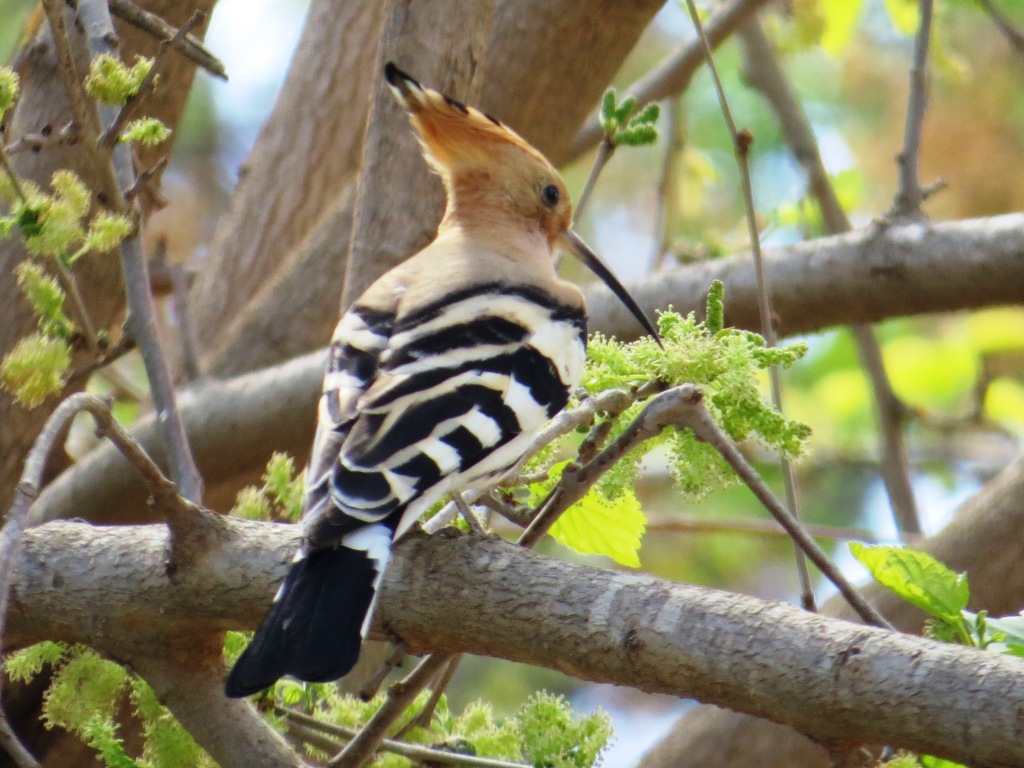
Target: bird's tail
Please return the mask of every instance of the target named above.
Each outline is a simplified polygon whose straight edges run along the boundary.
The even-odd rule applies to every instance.
[[[337,679],[348,673],[357,661],[361,645],[363,625],[373,601],[378,570],[383,570],[383,563],[376,562],[370,551],[342,546],[310,553],[294,563],[266,617],[228,676],[225,691],[228,697],[236,698],[262,691],[287,674],[308,682],[324,682]]]

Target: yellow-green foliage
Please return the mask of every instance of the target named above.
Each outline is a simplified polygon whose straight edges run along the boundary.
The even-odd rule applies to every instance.
[[[254,520],[274,520],[297,521],[301,514],[304,491],[304,478],[302,473],[296,471],[292,457],[276,451],[270,459],[263,477],[264,485],[259,488],[252,486],[245,487],[238,493],[232,515]]]
[[[19,90],[19,81],[17,76],[11,68],[7,67],[0,67],[0,118],[12,106],[17,98]]]
[[[698,322],[692,313],[685,317],[671,311],[660,314],[659,325],[663,348],[649,337],[625,344],[598,334],[591,337],[581,386],[592,396],[612,388],[633,389],[657,378],[667,387],[690,383],[702,388],[708,409],[718,424],[734,441],[752,439],[790,458],[801,454],[811,430],[805,425],[785,418],[766,400],[761,372],[775,363],[787,368],[807,351],[802,343],[769,349],[760,335],[723,326],[722,284],[716,281],[709,292],[706,322]],[[675,484],[686,494],[697,498],[736,481],[732,470],[713,447],[697,440],[689,429],[668,428],[661,436],[634,449],[606,473],[585,498],[568,510],[551,532],[562,543],[580,552],[604,554],[625,565],[639,565],[636,553],[646,520],[631,491],[641,458],[657,445],[666,447]],[[563,465],[555,465],[546,480],[531,487],[531,503],[537,504],[556,484]],[[617,437],[639,414],[646,404],[637,402],[615,419],[609,439]],[[529,470],[549,464],[549,451],[529,462]],[[593,530],[593,520],[601,519],[600,530]]]
[[[135,142],[147,146],[154,146],[161,143],[167,139],[172,131],[157,118],[148,117],[134,120],[126,125],[119,139],[122,142]]]
[[[59,727],[74,733],[95,750],[105,766],[113,768],[213,768],[214,763],[158,700],[154,692],[142,679],[132,675],[119,665],[101,657],[93,650],[80,645],[70,647],[63,643],[43,642],[8,655],[4,661],[4,668],[13,680],[28,681],[48,665],[54,670],[53,680],[44,696],[42,718],[47,728]],[[142,724],[144,740],[143,754],[133,757],[127,754],[117,733],[118,728],[114,716],[126,692]]]
[[[89,73],[85,81],[85,87],[89,94],[102,103],[114,106],[123,106],[139,89],[152,66],[152,59],[137,57],[133,66],[129,68],[116,57],[106,54],[100,54],[92,60]]]
[[[30,409],[38,406],[49,396],[61,390],[64,385],[64,377],[70,365],[70,348],[65,341],[38,332],[22,339],[0,364],[0,384],[23,406]]]
[[[70,339],[75,327],[63,311],[65,293],[56,280],[45,273],[42,268],[30,260],[25,260],[15,268],[19,286],[32,307],[34,313],[38,319],[41,332],[46,335],[66,339]]]

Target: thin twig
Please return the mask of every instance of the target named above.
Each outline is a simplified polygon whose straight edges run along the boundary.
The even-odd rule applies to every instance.
[[[25,134],[17,140],[8,145],[4,150],[10,155],[28,151],[39,152],[44,149],[61,146],[72,146],[78,142],[80,134],[77,124],[72,121],[68,123],[60,130],[55,132],[48,125],[42,132]]]
[[[171,39],[160,42],[157,53],[147,74],[137,90],[131,96],[102,131],[98,140],[100,145],[109,149],[118,143],[121,131],[127,122],[137,113],[144,101],[154,89],[158,73],[165,62],[169,51],[184,40],[191,30],[202,24],[205,19],[205,14],[197,9]]]
[[[77,314],[89,350],[94,353],[99,353],[100,349],[97,333],[77,284],[76,278],[65,265],[60,257],[53,259],[65,291],[71,298]]]
[[[156,210],[166,207],[168,201],[154,188],[146,189],[153,177],[162,172],[166,167],[169,159],[165,156],[157,160],[151,167],[140,172],[132,183],[124,192],[124,200],[130,201],[137,197],[144,189],[157,200]]]
[[[11,183],[12,188],[19,199],[23,204],[27,203],[27,198],[25,194],[20,180],[15,170],[11,164],[6,152],[1,146],[0,148],[0,165]]]
[[[202,498],[202,480],[194,462],[177,406],[172,382],[160,344],[146,260],[143,253],[140,235],[137,229],[123,241],[119,249],[128,303],[127,327],[138,345],[145,367],[161,431],[161,436],[174,479],[184,497],[196,503]],[[87,145],[108,156],[103,164],[105,186],[111,189],[106,203],[116,212],[137,214],[137,209],[129,209],[123,197],[123,190],[131,186],[135,176],[129,147],[122,144],[114,145],[112,152],[103,153],[90,131],[86,131]],[[94,56],[102,53],[113,54],[116,38],[107,5],[99,0],[79,0],[77,11],[87,32],[90,51]],[[92,118],[99,125],[112,123],[116,118],[116,111],[110,108],[97,109],[95,103],[90,101]],[[67,84],[76,91],[78,99],[85,99],[85,90],[80,82]],[[61,22],[61,29],[54,28],[54,36],[59,38],[63,27],[63,15],[57,12]],[[46,0],[46,4],[53,4],[56,0]]]
[[[130,334],[123,332],[115,344],[104,352],[102,357],[77,370],[73,371],[68,377],[65,386],[65,391],[76,388],[83,384],[92,374],[105,368],[131,351],[136,347]]]
[[[574,222],[578,222],[582,218],[582,213],[588,203],[599,176],[602,171],[615,152],[616,145],[606,133],[599,144],[596,156],[584,186],[578,198],[574,211]]]
[[[652,269],[656,271],[661,268],[668,252],[671,226],[670,213],[674,210],[676,198],[675,187],[675,172],[676,158],[682,148],[683,140],[681,126],[681,113],[680,100],[676,98],[667,99],[666,110],[666,139],[656,192],[655,221],[653,232],[653,239],[655,246],[652,262]]]
[[[167,42],[173,48],[217,78],[228,80],[225,65],[205,47],[199,39],[190,34],[176,40],[176,30],[161,17],[146,10],[127,0],[109,0],[109,7],[116,16],[151,35],[162,42]]]
[[[358,693],[359,698],[364,701],[370,701],[376,696],[383,682],[392,671],[400,666],[409,651],[408,644],[403,640],[399,640],[394,646],[392,651],[378,670],[360,689]]]
[[[990,0],[977,0],[989,15],[999,30],[1018,53],[1024,53],[1024,34],[1014,26],[1007,16]]]
[[[809,120],[794,95],[771,44],[757,20],[751,20],[740,30],[744,54],[744,74],[748,82],[765,97],[778,119],[784,139],[806,174],[809,188],[818,203],[826,230],[833,235],[851,231],[851,224],[837,196],[824,166],[819,147]],[[906,407],[895,394],[883,361],[879,344],[872,328],[862,323],[851,327],[862,365],[872,385],[880,434],[881,458],[879,468],[899,531],[906,533],[921,533],[921,527],[910,480],[909,462],[902,428],[907,414]]]
[[[525,765],[496,759],[479,757],[436,749],[385,738],[381,743],[382,749],[408,758],[418,763],[463,766],[470,768],[527,768]],[[352,740],[359,730],[321,721],[306,714],[275,705],[274,710],[276,714],[284,716],[290,723],[295,723],[314,731],[319,731],[325,734],[348,741]]]
[[[463,656],[462,654],[455,655],[433,684],[430,696],[421,711],[406,724],[396,735],[396,739],[401,739],[409,733],[414,727],[428,728],[441,698],[451,681]]]
[[[912,64],[909,77],[910,83],[903,146],[897,158],[898,174],[898,189],[888,216],[894,218],[923,218],[920,206],[926,195],[919,184],[919,155],[923,121],[927,105],[927,62],[932,20],[933,0],[919,0],[919,27],[915,40]]]
[[[711,45],[704,31],[694,0],[686,0],[687,7],[698,35],[702,42],[705,57],[718,97],[725,122],[732,140],[740,172],[741,185],[748,229],[758,286],[758,300],[762,332],[768,347],[777,347],[777,335],[772,319],[771,300],[764,268],[749,168],[749,152],[753,139],[748,131],[739,131],[733,118],[724,89],[715,65]],[[801,601],[806,610],[815,611],[816,607],[808,569],[804,555],[799,547],[795,547],[796,564],[801,588]],[[782,455],[780,460],[788,509],[799,520],[799,509],[795,476],[791,462]],[[778,365],[771,365],[768,371],[773,404],[779,412],[783,412],[781,380]]]
[[[781,537],[788,537],[788,533],[779,527],[774,521],[757,518],[709,518],[678,514],[665,514],[647,517],[646,532],[694,534],[733,534],[772,538]],[[819,538],[861,541],[871,543],[882,543],[894,539],[878,536],[868,530],[820,525],[803,522],[802,525],[811,536]],[[919,537],[908,537],[900,535],[895,540],[906,543],[916,542]]]
[[[48,460],[56,443],[73,417],[84,411],[92,415],[97,425],[97,431],[109,437],[140,475],[153,495],[157,507],[165,516],[172,528],[184,518],[199,514],[198,510],[178,496],[175,486],[166,478],[134,439],[111,415],[109,400],[85,393],[78,393],[67,399],[56,408],[47,421],[26,458],[22,475],[16,487],[15,496],[4,526],[0,531],[0,659],[3,655],[2,642],[14,570],[29,509],[39,494]],[[0,708],[0,729],[7,727],[6,719]]]
[[[701,40],[685,42],[625,91],[623,98],[633,96],[639,104],[659,101],[684,91],[705,61]],[[708,20],[705,34],[715,48],[724,41],[762,6],[767,4],[767,0],[728,0],[716,5]],[[599,142],[604,133],[597,115],[591,115],[571,143],[564,161],[568,162],[580,156]]]
[[[485,535],[486,531],[470,507],[462,496],[460,492],[456,491],[451,494],[451,500],[455,505],[458,510],[461,517],[465,520],[472,530],[481,535]]]
[[[384,704],[359,731],[348,745],[327,763],[328,768],[358,768],[366,763],[377,750],[385,737],[388,729],[402,714],[434,677],[439,670],[453,658],[453,653],[435,653],[425,657],[407,677],[391,686],[388,690]]]

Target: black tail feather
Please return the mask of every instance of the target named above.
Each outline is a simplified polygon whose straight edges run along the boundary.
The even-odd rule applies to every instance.
[[[229,674],[225,690],[228,697],[236,698],[262,691],[286,674],[308,682],[324,682],[338,679],[350,671],[357,660],[362,640],[361,627],[373,597],[373,582],[376,575],[373,562],[365,551],[339,547],[312,553],[293,565],[285,580],[280,596],[274,603],[250,643]]]

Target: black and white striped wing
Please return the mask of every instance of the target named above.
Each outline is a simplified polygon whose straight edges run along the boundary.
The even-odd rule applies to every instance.
[[[378,362],[377,377],[356,403],[353,418],[348,422],[328,484],[331,503],[323,508],[320,519],[308,523],[307,538],[314,547],[327,546],[358,526],[379,522],[395,535],[403,533],[427,508],[447,493],[488,484],[504,475],[520,458],[531,435],[564,406],[581,373],[585,351],[585,319],[581,309],[562,307],[536,288],[484,285],[465,290],[398,318]]]
[[[321,397],[319,402],[317,430],[307,471],[306,492],[304,507],[304,522],[321,517],[331,502],[329,485],[331,476],[348,433],[357,416],[358,400],[375,381],[378,371],[378,361],[388,342],[394,321],[394,314],[376,311],[356,306],[349,310],[341,319],[332,338]]]

